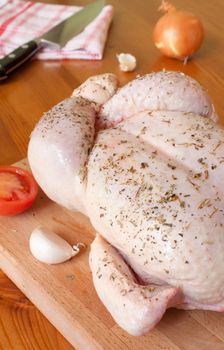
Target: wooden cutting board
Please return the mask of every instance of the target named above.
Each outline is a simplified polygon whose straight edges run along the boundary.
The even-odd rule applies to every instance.
[[[37,307],[77,350],[90,350],[94,349],[117,350],[129,349],[172,350],[184,349],[189,350],[224,350],[224,315],[213,312],[195,311],[188,311],[170,309],[156,328],[148,336],[138,337],[130,336],[119,328],[115,323],[98,298],[94,289],[88,262],[89,248],[95,233],[87,217],[77,212],[72,213],[51,202],[41,191],[35,203],[27,212],[15,217],[8,218],[0,217],[0,267],[9,277]],[[78,255],[68,262],[58,265],[51,266],[43,264],[34,259],[29,250],[29,238],[31,231],[39,225],[43,225],[53,230],[72,244],[82,242],[86,244],[86,248]],[[25,160],[18,165],[27,167]]]

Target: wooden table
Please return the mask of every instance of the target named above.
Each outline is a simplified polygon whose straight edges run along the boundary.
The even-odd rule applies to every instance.
[[[224,28],[223,14],[224,10],[224,2],[220,0],[215,0],[208,2],[201,0],[188,0],[185,4],[185,9],[199,15],[205,27],[205,39],[202,47],[193,60],[184,66],[181,62],[163,57],[154,46],[151,39],[153,26],[159,16],[157,9],[160,1],[152,0],[111,0],[110,3],[114,5],[115,11],[114,20],[110,30],[103,61],[62,61],[48,62],[32,61],[17,73],[8,81],[0,86],[0,165],[7,165],[13,163],[26,156],[27,148],[30,132],[44,111],[71,94],[72,90],[88,77],[99,73],[110,72],[117,74],[122,85],[137,75],[164,69],[180,70],[195,78],[207,88],[214,102],[216,109],[220,116],[224,116],[224,65],[223,61],[224,51],[224,42],[223,38]],[[71,346],[60,334],[4,274],[0,271],[0,349],[9,350],[21,350],[28,349],[37,350],[53,349],[70,350]],[[128,52],[134,54],[138,61],[138,67],[134,73],[120,73],[115,53]],[[166,334],[173,343],[173,349],[191,349],[191,340],[188,336],[184,341],[181,334],[177,334],[173,329],[168,329]],[[224,337],[218,326],[214,329],[208,325],[207,331],[224,342]],[[70,1],[61,1],[61,3],[84,5],[88,3],[88,0]],[[193,326],[198,328],[199,336],[204,337],[206,333],[201,330],[199,323],[194,319]],[[176,0],[172,3],[182,9],[181,0]]]

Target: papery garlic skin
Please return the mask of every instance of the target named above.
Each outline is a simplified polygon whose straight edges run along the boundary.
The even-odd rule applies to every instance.
[[[44,263],[51,264],[56,264],[64,262],[70,259],[74,256],[79,253],[79,247],[70,245],[62,238],[55,233],[43,227],[39,227],[34,229],[30,237],[29,244],[31,252],[36,259]]]
[[[122,54],[117,54],[117,58],[119,62],[119,66],[121,71],[127,72],[129,71],[133,71],[136,67],[137,62],[135,57],[133,55],[126,53],[120,53]]]

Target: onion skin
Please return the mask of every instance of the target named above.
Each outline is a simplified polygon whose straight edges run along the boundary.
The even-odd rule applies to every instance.
[[[202,24],[198,18],[192,14],[188,12],[182,11],[172,10],[161,17],[156,24],[154,29],[153,36],[153,40],[157,48],[165,55],[172,58],[176,58],[181,60],[185,60],[190,57],[198,50],[202,43],[204,36],[204,30]]]

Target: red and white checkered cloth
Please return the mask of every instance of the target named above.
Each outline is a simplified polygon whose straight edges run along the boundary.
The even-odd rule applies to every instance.
[[[9,53],[19,46],[36,37],[40,36],[52,27],[81,9],[81,7],[75,6],[56,5],[20,0],[0,0],[0,58]],[[107,32],[113,16],[113,7],[110,5],[106,5],[99,15],[86,27],[84,31],[73,38],[62,48],[58,50],[47,48],[43,49],[34,57],[40,59],[83,59],[98,60],[102,59],[105,44],[107,37]]]

